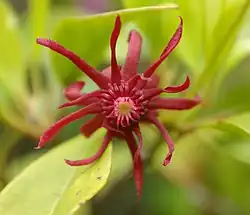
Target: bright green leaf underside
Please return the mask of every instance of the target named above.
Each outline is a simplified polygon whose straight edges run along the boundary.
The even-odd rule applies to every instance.
[[[17,18],[8,5],[4,2],[0,2],[0,24],[1,28],[0,39],[0,45],[1,49],[0,56],[0,83],[3,83],[3,85],[13,92],[18,92],[21,90],[20,88],[23,83],[24,71],[23,69],[24,63],[21,40],[20,38],[18,22]]]
[[[65,158],[74,160],[85,158],[94,154],[100,145],[105,131],[101,128],[91,139],[86,139],[82,137],[77,137],[65,143],[47,153],[28,167],[5,188],[0,195],[0,214],[9,215],[62,215],[66,215],[77,209],[80,204],[84,203],[95,195],[104,185],[110,172],[111,164],[111,145],[107,150],[103,156],[95,164],[78,168],[70,167],[63,162]]]

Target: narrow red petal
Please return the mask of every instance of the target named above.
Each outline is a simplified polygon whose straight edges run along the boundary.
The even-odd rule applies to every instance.
[[[151,109],[161,109],[178,110],[187,110],[192,108],[200,104],[200,98],[198,97],[193,99],[179,98],[158,98],[154,100],[149,102],[148,108]]]
[[[103,123],[102,127],[106,128],[107,130],[120,137],[124,137],[124,132],[121,130],[119,130],[115,128],[110,125],[108,120],[107,119],[103,121]]]
[[[54,124],[47,130],[44,133],[40,138],[40,141],[37,147],[38,149],[41,148],[49,141],[55,136],[58,131],[68,124],[85,116],[88,114],[92,114],[99,113],[101,110],[101,108],[99,104],[95,103],[90,105],[75,112],[74,112],[67,116],[61,119]]]
[[[102,91],[98,90],[93,92],[85,94],[84,94],[79,97],[75,100],[70,101],[65,103],[58,107],[61,108],[68,107],[76,105],[88,105],[88,102],[85,104],[84,102],[89,101],[89,99],[94,100],[92,99],[100,96],[100,92]],[[96,101],[95,99],[94,102]]]
[[[142,147],[143,147],[143,141],[141,132],[139,126],[137,126],[134,128],[134,132],[138,138],[139,142],[138,147],[134,156],[134,161],[137,162],[140,156]]]
[[[90,78],[101,88],[105,89],[108,88],[109,79],[99,72],[95,70],[92,66],[89,65],[82,59],[74,53],[56,42],[48,39],[45,39],[39,38],[35,41],[37,41],[37,43],[50,49],[64,56],[70,60],[82,71]]]
[[[76,82],[75,82],[70,85],[66,88],[64,90],[64,95],[69,101],[74,100],[81,96],[81,91],[85,85],[86,84],[82,81],[78,81]]]
[[[178,44],[180,40],[182,35],[183,20],[180,16],[180,23],[175,33],[174,34],[166,47],[163,51],[159,59],[146,70],[143,74],[144,77],[148,78],[152,76],[152,75],[158,67],[169,55],[176,47]]]
[[[150,78],[150,80],[148,80],[146,85],[145,88],[146,89],[156,88],[159,84],[159,80],[160,80],[159,76],[155,74],[153,74]]]
[[[166,157],[163,162],[163,165],[166,166],[171,161],[172,155],[174,151],[174,143],[172,139],[168,133],[164,126],[156,117],[149,114],[147,118],[148,118],[148,120],[152,123],[159,129],[163,136],[168,146],[169,151],[168,152]]]
[[[102,116],[104,115],[99,114],[97,115],[93,118],[91,119],[83,125],[82,125],[80,129],[81,130],[81,134],[82,132],[86,137],[90,137],[94,132],[102,126],[104,117]]]
[[[139,74],[136,74],[136,75],[130,78],[127,83],[128,83],[129,88],[131,89],[136,88],[138,90],[139,90],[145,87],[146,88],[147,83],[151,82],[153,80],[150,78],[146,78]]]
[[[108,67],[107,67],[100,72],[111,80],[111,66],[110,66]],[[119,64],[118,66],[119,70],[121,70],[121,66]]]
[[[176,32],[173,35],[165,49],[163,51],[161,55],[162,56],[166,54],[167,53],[171,53],[173,49],[177,46],[182,36],[183,24],[183,20],[181,16],[179,16],[180,22],[180,23],[177,29],[176,28]]]
[[[141,195],[142,195],[143,179],[143,169],[142,162],[140,154],[138,156],[135,161],[135,155],[138,149],[137,150],[137,145],[134,137],[132,133],[131,132],[127,132],[125,137],[130,150],[132,156],[134,161],[133,163],[134,167],[133,171],[134,175],[135,184],[137,192],[138,199],[140,199]]]
[[[110,79],[111,79],[111,66],[104,68],[101,72],[101,73]]]
[[[65,158],[65,161],[68,165],[73,166],[78,166],[87,165],[92,163],[101,157],[107,148],[107,147],[110,142],[112,138],[112,136],[110,132],[107,132],[107,133],[104,138],[103,142],[97,153],[91,157],[81,160],[71,161],[73,160],[66,160]]]
[[[170,86],[165,88],[164,91],[164,92],[171,93],[178,93],[183,91],[189,88],[190,84],[190,80],[188,76],[187,75],[185,82],[182,84],[178,86]]]
[[[120,84],[121,78],[120,68],[119,67],[117,63],[116,54],[116,46],[118,38],[120,33],[121,27],[121,22],[119,14],[116,18],[115,23],[114,29],[113,29],[110,40],[111,56],[111,81],[115,83]]]
[[[137,68],[140,58],[142,43],[142,39],[138,31],[132,30],[129,35],[129,39],[128,40],[129,44],[128,51],[124,65],[121,71],[122,76],[125,81],[128,80],[137,73]]]
[[[138,74],[136,74],[136,75],[130,78],[127,83],[128,83],[129,88],[132,89],[134,86],[135,88],[135,86],[140,79],[141,81],[141,76]]]
[[[154,97],[159,95],[163,92],[165,91],[159,88],[151,88],[153,89],[148,89],[143,91],[144,98],[142,99],[147,100],[148,100]]]

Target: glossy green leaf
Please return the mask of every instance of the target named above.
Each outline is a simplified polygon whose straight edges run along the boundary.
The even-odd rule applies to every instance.
[[[250,4],[248,0],[234,0],[228,1],[224,0],[220,1],[214,0],[175,0],[173,2],[179,5],[179,10],[174,14],[183,16],[184,22],[184,30],[183,37],[180,44],[174,53],[181,59],[196,76],[198,79],[198,89],[205,89],[209,91],[208,87],[209,87],[211,83],[216,81],[219,85],[218,77],[219,75],[221,80],[226,76],[225,75],[232,70],[223,67],[228,62],[229,66],[232,61],[229,62],[231,50],[234,46],[241,27]],[[153,21],[147,20],[146,23],[154,29],[146,32],[152,45],[158,54],[159,48],[166,44],[173,31],[176,27],[176,17],[167,13],[164,17],[163,15],[160,20],[155,17],[152,18],[156,23],[152,25]],[[171,1],[155,0],[140,1],[124,0],[123,2],[126,8],[137,7],[147,5],[167,3]],[[246,51],[240,51],[239,55],[233,58],[237,60],[240,55],[245,55]],[[157,26],[156,30],[151,26]],[[210,15],[212,11],[213,16]]]
[[[0,3],[0,27],[1,25],[0,44],[1,49],[0,58],[0,81],[8,90],[12,92],[16,92],[17,95],[23,92],[24,82],[24,62],[23,53],[19,29],[18,22],[17,18],[9,6],[2,0]]]
[[[28,153],[21,156],[17,156],[10,162],[8,162],[4,171],[4,176],[5,180],[9,183],[24,170],[31,164],[40,157],[47,152],[45,151],[38,151],[40,152]],[[13,149],[22,148],[26,146],[24,144],[27,142],[22,142],[22,140],[18,143],[21,145],[15,146],[17,147]]]
[[[249,63],[249,58],[247,58],[241,62],[241,64],[234,68],[224,79],[219,88],[214,87],[210,88],[210,97],[202,97],[203,102],[200,107],[195,110],[192,114],[187,117],[189,121],[195,120],[197,122],[197,126],[201,122],[205,120],[209,120],[213,121],[228,119],[226,118],[231,117],[239,115],[250,109],[250,100],[247,99],[250,92],[250,82]]]
[[[234,49],[233,47],[232,52],[230,56],[226,66],[225,71],[219,78],[220,78],[220,83],[232,69],[236,67],[246,58],[250,56],[250,39],[243,39],[236,42]]]
[[[0,1],[0,23],[1,27],[0,40],[1,53],[0,54],[0,112],[3,118],[7,121],[6,116],[9,114],[8,118],[12,118],[15,113],[13,114],[11,105],[10,104],[13,100],[19,104],[17,105],[13,105],[17,108],[23,109],[23,104],[27,101],[25,85],[25,72],[24,68],[25,64],[24,59],[24,54],[22,48],[22,43],[19,30],[20,30],[17,16],[14,13],[9,5],[4,1]]]
[[[135,22],[142,21],[149,18],[158,17],[163,13],[167,13],[171,9],[176,8],[176,5],[170,4],[172,5],[155,6],[132,9],[123,10],[96,15],[87,17],[79,18],[69,18],[62,21],[55,32],[53,39],[59,42],[66,47],[72,50],[84,59],[90,64],[99,68],[104,63],[103,58],[105,54],[106,49],[109,45],[109,39],[114,23],[115,18],[117,14],[120,14],[124,27],[127,22]],[[66,59],[61,56],[57,54],[53,53],[52,56],[52,61],[55,71],[60,79],[65,82],[69,82],[75,80],[75,78],[82,74],[81,72],[77,71],[74,65]],[[64,33],[69,32],[71,33]]]
[[[46,25],[48,22],[49,12],[50,0],[42,0],[44,1],[36,0],[29,0],[28,2],[29,8],[28,21],[31,33],[31,37],[29,43],[33,45],[33,51],[32,55],[34,59],[34,60],[38,60],[38,59],[40,56],[41,49],[39,49],[39,47],[35,42],[36,38],[40,36],[41,35],[45,34],[45,33],[47,29]]]
[[[198,88],[207,89],[214,80],[218,79],[217,72],[221,77],[224,72],[229,71],[222,68],[230,55],[231,50],[234,46],[245,16],[250,6],[250,2],[247,0],[232,0],[230,1],[225,1],[223,6],[220,12],[220,16],[215,26],[212,30],[211,36],[206,44],[206,64],[204,68],[203,72],[198,81]],[[216,40],[213,39],[216,38]]]
[[[9,215],[43,215],[47,214],[54,215],[67,215],[75,211],[83,204],[94,196],[105,184],[111,168],[111,144],[102,157],[95,164],[77,168],[66,165],[63,159],[79,159],[93,155],[101,144],[104,133],[104,129],[100,129],[94,136],[89,139],[86,139],[82,137],[77,137],[63,144],[52,150],[34,162],[12,181],[0,194],[0,214]]]
[[[143,1],[137,0],[122,0],[123,4],[125,8],[131,8],[135,7],[134,8],[138,7],[149,6],[158,5],[162,3],[166,3],[168,1],[164,0],[147,0]]]
[[[224,122],[230,125],[237,127],[239,129],[240,129],[246,133],[250,135],[250,114],[249,112],[245,112],[247,113],[243,113],[238,115],[233,116],[222,121],[223,122]]]

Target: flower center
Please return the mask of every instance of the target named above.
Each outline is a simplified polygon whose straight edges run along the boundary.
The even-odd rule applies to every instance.
[[[116,99],[114,103],[115,107],[115,111],[117,115],[123,115],[121,116],[128,115],[133,110],[134,106],[134,102],[128,97],[118,97],[120,98]]]
[[[115,84],[110,85],[108,90],[103,90],[101,100],[102,111],[103,115],[107,118],[109,123],[112,127],[119,128],[123,127],[123,128],[131,126],[133,123],[137,123],[147,110],[146,107],[147,103],[144,99],[142,91],[138,90],[134,88],[130,88],[126,83],[122,83],[119,87]]]

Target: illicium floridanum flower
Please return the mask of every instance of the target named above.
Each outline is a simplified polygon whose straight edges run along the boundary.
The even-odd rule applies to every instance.
[[[198,97],[193,99],[181,98],[162,98],[158,95],[162,93],[178,93],[187,89],[191,83],[188,77],[182,85],[178,86],[169,86],[163,89],[157,87],[157,78],[154,73],[161,63],[165,60],[178,44],[182,35],[182,31],[183,21],[181,17],[179,26],[157,61],[150,65],[147,70],[140,74],[137,71],[138,64],[140,57],[142,43],[142,39],[139,33],[134,30],[131,31],[128,40],[129,44],[127,56],[123,66],[118,65],[116,58],[116,44],[121,28],[121,22],[119,14],[116,18],[114,28],[112,32],[110,40],[111,56],[111,66],[100,72],[95,69],[74,53],[54,41],[47,39],[38,38],[37,43],[50,49],[64,56],[70,60],[83,72],[98,85],[99,89],[90,93],[80,93],[85,83],[80,81],[74,83],[65,89],[64,94],[68,101],[59,107],[80,106],[80,109],[61,119],[51,126],[41,137],[37,148],[43,147],[48,141],[52,139],[61,128],[74,121],[82,118],[90,114],[95,114],[95,116],[84,124],[80,129],[83,134],[88,137],[99,128],[103,127],[107,129],[102,145],[96,154],[89,158],[74,161],[66,160],[66,163],[71,166],[78,166],[90,164],[101,157],[113,137],[123,138],[126,141],[133,157],[134,173],[134,177],[138,196],[141,196],[143,180],[142,177],[142,163],[140,153],[143,143],[139,122],[145,122],[153,124],[159,129],[167,144],[169,151],[164,160],[162,165],[166,166],[170,161],[174,150],[174,145],[172,140],[164,126],[157,118],[157,110],[161,109],[176,110],[185,110],[193,108],[201,102]],[[135,136],[139,139],[137,144]]]

